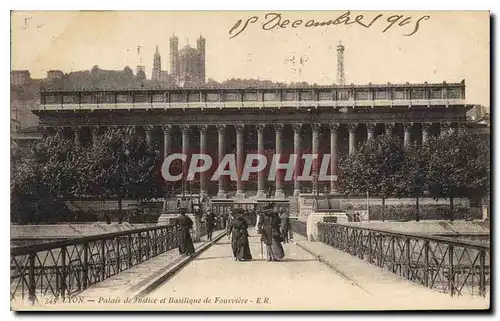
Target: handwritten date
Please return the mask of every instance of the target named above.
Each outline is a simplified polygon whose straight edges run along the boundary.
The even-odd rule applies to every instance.
[[[246,30],[251,25],[260,21],[262,30],[269,31],[274,29],[296,28],[303,27],[307,28],[314,27],[320,27],[342,25],[354,25],[366,28],[370,28],[376,25],[383,25],[382,33],[386,32],[395,26],[399,28],[406,27],[407,33],[403,33],[403,36],[413,36],[419,31],[421,23],[431,18],[428,14],[417,18],[401,15],[392,15],[385,17],[384,14],[379,14],[373,17],[365,17],[363,14],[353,15],[348,11],[337,18],[324,21],[306,20],[297,19],[292,21],[284,18],[281,13],[267,13],[261,21],[258,16],[254,16],[247,18],[244,22],[241,18],[235,23],[229,31],[230,39],[234,38]]]

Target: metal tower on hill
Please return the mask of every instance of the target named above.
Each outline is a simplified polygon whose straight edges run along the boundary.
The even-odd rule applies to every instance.
[[[340,41],[338,46],[337,47],[337,84],[340,85],[345,85],[344,63],[344,51],[345,47],[343,46],[341,41]]]

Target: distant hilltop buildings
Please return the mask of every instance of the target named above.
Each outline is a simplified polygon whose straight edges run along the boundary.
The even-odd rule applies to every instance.
[[[200,36],[197,40],[197,45],[196,49],[191,47],[188,42],[181,50],[178,49],[179,45],[178,37],[174,35],[169,39],[170,57],[170,76],[167,71],[163,71],[161,67],[161,56],[158,50],[158,46],[156,47],[156,51],[153,58],[152,80],[163,82],[169,82],[182,87],[186,85],[200,85],[205,83],[205,57],[206,39],[200,35]]]
[[[60,70],[48,70],[44,79],[32,79],[29,70],[11,70],[11,86],[17,87],[29,85],[36,81],[43,89],[70,90],[121,89],[131,89],[169,87],[202,86],[206,84],[205,62],[206,50],[206,39],[200,35],[196,42],[196,48],[191,47],[188,43],[179,51],[179,38],[174,35],[169,39],[170,57],[170,71],[162,70],[161,56],[157,45],[153,58],[153,66],[151,74],[151,79],[147,79],[145,65],[137,65],[135,75],[130,67],[126,67],[122,70],[107,70],[101,69],[96,65],[90,70],[77,71],[65,73]]]
[[[30,73],[28,70],[15,70],[11,71],[10,79],[11,85],[16,86],[22,86],[29,82],[31,78]]]

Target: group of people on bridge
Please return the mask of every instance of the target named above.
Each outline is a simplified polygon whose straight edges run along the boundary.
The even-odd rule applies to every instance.
[[[257,215],[256,229],[261,238],[261,256],[263,256],[263,246],[265,243],[268,261],[279,261],[283,259],[285,255],[282,243],[288,243],[290,236],[290,219],[289,214],[283,211],[278,212],[274,208],[274,204],[271,203],[262,210]],[[234,209],[231,214],[227,229],[227,234],[231,239],[231,246],[235,260],[242,261],[252,260],[252,256],[249,245],[249,232],[248,211],[239,209]]]
[[[231,246],[233,255],[236,261],[249,261],[253,259],[250,248],[248,228],[253,222],[256,215],[256,232],[260,235],[261,247],[261,257],[263,257],[263,245],[266,245],[267,261],[281,261],[285,255],[282,243],[288,243],[293,237],[291,229],[289,213],[276,210],[273,203],[270,203],[260,211],[258,213],[254,213],[247,210],[235,208],[231,212],[227,220],[220,220],[215,216],[211,210],[207,210],[205,216],[205,223],[207,236],[207,240],[211,242],[213,231],[217,224],[222,223],[226,229],[227,235],[231,240]],[[195,251],[190,232],[193,227],[193,221],[186,214],[186,208],[178,208],[180,215],[177,220],[177,224],[179,231],[179,254],[188,256],[193,255]]]

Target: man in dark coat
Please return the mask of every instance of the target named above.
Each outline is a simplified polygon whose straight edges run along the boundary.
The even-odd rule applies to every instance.
[[[194,254],[195,251],[190,232],[193,226],[193,222],[186,214],[186,208],[179,208],[180,214],[177,220],[177,224],[179,233],[179,252],[181,255],[185,255],[189,256]]]
[[[210,209],[207,210],[206,219],[206,224],[207,240],[210,241],[212,240],[212,235],[214,227],[215,222],[215,218],[214,215]]]
[[[289,237],[290,221],[289,214],[283,211],[282,211],[280,215],[280,221],[281,219],[280,227],[281,233],[283,237],[283,241],[284,243],[288,243],[289,241]]]

